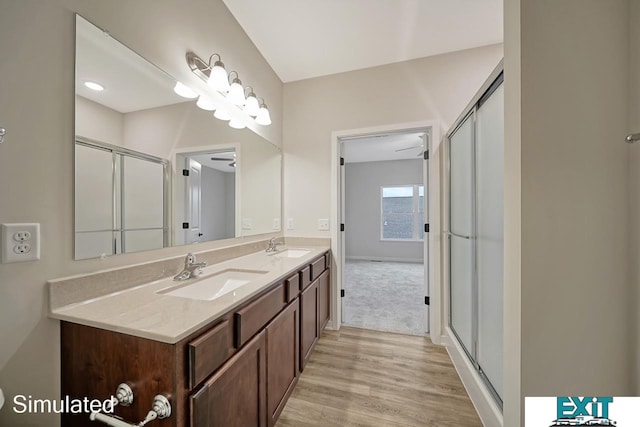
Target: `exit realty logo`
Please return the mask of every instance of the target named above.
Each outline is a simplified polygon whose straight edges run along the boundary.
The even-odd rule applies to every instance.
[[[640,405],[640,397],[586,396],[582,397],[570,396],[560,396],[556,397],[525,397],[525,427],[585,426],[603,426],[630,427],[638,425],[638,409]]]

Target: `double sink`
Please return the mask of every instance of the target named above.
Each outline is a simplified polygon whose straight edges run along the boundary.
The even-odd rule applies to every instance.
[[[268,273],[269,271],[244,269],[229,268],[208,276],[191,280],[181,284],[162,289],[156,292],[158,294],[200,300],[212,301],[232,292],[241,287],[246,285]],[[299,258],[309,254],[312,250],[304,249],[288,249],[278,252],[274,252],[269,255],[278,258]]]

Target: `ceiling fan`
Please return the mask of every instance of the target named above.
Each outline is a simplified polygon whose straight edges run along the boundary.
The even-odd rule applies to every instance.
[[[399,152],[416,149],[420,149],[416,157],[420,157],[423,156],[425,144],[426,142],[426,134],[422,134],[419,138],[422,140],[419,144],[409,147],[402,148],[394,150],[396,151],[394,152]]]
[[[215,161],[230,161],[232,162],[227,165],[235,168],[236,166],[235,153],[233,159],[229,158],[219,157],[211,157],[210,160]]]

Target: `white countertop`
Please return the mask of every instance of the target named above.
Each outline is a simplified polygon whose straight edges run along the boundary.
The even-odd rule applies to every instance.
[[[214,300],[200,300],[157,293],[160,291],[188,284],[189,281],[179,282],[170,277],[84,301],[57,308],[50,312],[50,317],[57,319],[150,339],[171,344],[176,343],[257,294],[272,284],[287,277],[292,273],[308,264],[313,259],[327,251],[329,247],[304,245],[280,248],[278,254],[287,249],[305,249],[311,252],[299,258],[278,257],[262,251],[205,267],[199,279],[214,275],[229,269],[261,270],[266,272],[248,283]]]

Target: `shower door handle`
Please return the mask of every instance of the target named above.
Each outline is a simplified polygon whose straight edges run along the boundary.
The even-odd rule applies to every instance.
[[[471,236],[467,236],[454,233],[450,231],[446,231],[445,233],[449,236],[452,236],[461,238],[469,240],[471,239]]]

